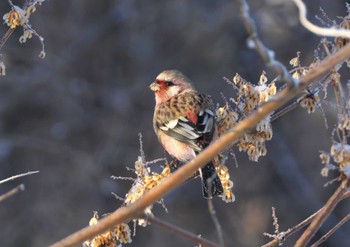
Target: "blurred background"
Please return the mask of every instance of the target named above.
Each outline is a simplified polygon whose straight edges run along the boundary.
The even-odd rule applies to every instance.
[[[158,143],[152,127],[154,96],[148,86],[163,69],[176,68],[191,78],[198,89],[211,95],[216,103],[224,104],[220,92],[229,98],[233,90],[222,78],[231,78],[237,73],[249,81],[257,82],[262,70],[266,70],[268,78],[273,79],[275,75],[266,68],[257,54],[246,46],[247,35],[240,20],[235,1],[183,0],[174,1],[136,0],[74,1],[45,1],[30,18],[31,25],[45,39],[46,59],[39,59],[40,42],[34,37],[23,45],[17,41],[23,32],[18,27],[1,51],[8,75],[0,78],[0,180],[27,171],[40,170],[37,174],[0,185],[1,194],[24,182],[27,189],[0,204],[0,218],[3,223],[0,232],[1,246],[46,246],[87,225],[95,209],[101,215],[116,210],[121,204],[110,192],[124,197],[131,185],[131,181],[114,181],[109,176],[135,176],[125,167],[132,167],[140,154],[138,133],[142,133],[144,150],[147,160],[164,157],[164,152]],[[310,115],[304,110],[298,109],[273,122],[274,138],[267,144],[268,154],[257,163],[249,161],[246,154],[236,152],[238,168],[233,160],[227,162],[235,187],[236,202],[227,204],[219,199],[213,200],[222,225],[227,246],[258,246],[270,241],[262,232],[274,233],[271,207],[275,207],[281,230],[288,229],[319,209],[338,185],[324,186],[336,173],[325,179],[320,176],[319,150],[329,151],[331,141],[331,131],[337,118],[330,95],[323,105],[329,129],[325,127],[324,118],[320,110]],[[300,50],[302,64],[307,65],[311,62],[320,39],[307,31],[299,24],[297,11],[292,1],[265,0],[261,1],[248,1],[260,35],[265,44],[276,52],[276,58],[287,64]],[[200,180],[196,179],[182,186],[165,197],[168,214],[157,204],[153,211],[157,217],[214,241],[217,237],[207,207],[206,201],[202,198]],[[156,226],[140,227],[130,246],[194,246],[194,244],[164,231]],[[308,16],[315,23],[320,23],[314,15],[324,16],[319,10],[321,6],[330,18],[339,22],[338,16],[346,15],[345,1],[309,0],[307,4],[309,11]],[[350,246],[350,225],[346,224],[322,246]],[[321,230],[323,234],[349,212],[349,202],[342,202]],[[1,16],[11,9],[7,1],[0,1]],[[7,30],[7,26],[1,25],[0,32],[2,36]],[[286,241],[286,246],[291,246],[296,237]],[[17,5],[22,5],[24,1],[12,1]]]

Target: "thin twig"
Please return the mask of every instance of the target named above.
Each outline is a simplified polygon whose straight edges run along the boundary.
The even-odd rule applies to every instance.
[[[284,240],[297,232],[303,228],[307,225],[320,213],[323,208],[322,208],[298,224],[291,228],[286,231],[279,233],[284,236],[283,240]],[[280,245],[281,243],[281,241],[279,239],[275,239],[260,247],[275,247]],[[343,194],[340,200],[342,201],[343,200],[349,197],[350,197],[350,191],[348,191]]]
[[[329,231],[316,242],[310,247],[316,247],[318,246],[325,241],[335,232],[344,224],[348,221],[350,220],[350,214],[349,214],[346,216],[337,224]]]
[[[0,51],[4,45],[7,41],[10,36],[11,36],[15,29],[16,28],[9,28],[2,38],[1,37],[0,44]],[[26,0],[23,6],[23,9],[26,9],[28,5],[28,0]],[[10,6],[13,8],[14,6],[12,2],[13,1],[8,1]]]
[[[105,231],[114,225],[134,219],[139,217],[146,208],[160,199],[165,195],[184,182],[189,177],[199,169],[213,159],[213,157],[224,150],[240,137],[248,130],[252,128],[269,114],[285,104],[305,88],[311,83],[325,74],[337,64],[341,63],[350,57],[350,43],[338,51],[321,62],[307,74],[300,78],[300,86],[297,90],[295,87],[288,86],[269,101],[260,106],[256,111],[237,124],[233,130],[225,134],[209,146],[194,159],[181,167],[164,180],[162,183],[156,186],[148,192],[141,198],[135,202],[125,207],[120,208],[106,217],[100,220],[97,224],[86,227],[53,244],[52,247],[74,246],[96,235]]]
[[[9,37],[10,37],[14,30],[14,28],[9,28],[2,38],[1,37],[0,44],[0,50],[1,50],[3,46],[7,41]]]
[[[149,216],[145,214],[144,217],[146,220],[152,224],[159,226],[165,230],[178,235],[179,236],[189,240],[196,244],[199,244],[204,247],[218,247],[220,246],[213,242],[204,238],[198,236],[190,232],[164,221],[154,217]]]
[[[275,121],[276,120],[287,113],[295,109],[299,106],[299,103],[295,101],[295,102],[292,103],[279,111],[275,113],[271,116],[271,122]]]
[[[311,32],[318,35],[322,36],[339,37],[343,37],[350,38],[350,31],[346,29],[331,27],[333,28],[323,28],[315,25],[310,22],[307,18],[307,10],[305,5],[302,0],[294,0],[294,2],[298,8],[299,10],[299,19],[302,25]]]
[[[315,213],[310,216],[295,226],[291,228],[284,232],[279,233],[282,234],[283,234],[284,238],[285,239],[294,234],[303,228],[311,222],[321,210],[321,209]],[[281,243],[280,239],[275,239],[260,247],[272,247],[279,246]]]
[[[0,184],[2,184],[11,180],[12,180],[22,177],[34,174],[39,173],[39,171],[28,171],[30,172],[20,174],[13,176],[10,177],[2,180],[0,180]]]
[[[338,203],[342,200],[344,194],[347,190],[347,180],[343,180],[337,190],[334,193],[328,200],[324,207],[321,210],[313,220],[309,226],[304,232],[300,238],[296,241],[295,247],[302,247],[306,246],[311,239],[322,225]]]
[[[17,193],[25,190],[25,188],[24,184],[21,184],[19,185],[7,192],[2,195],[0,195],[0,202],[1,202],[12,196]]]
[[[207,199],[207,200],[209,212],[215,226],[217,232],[220,245],[220,247],[224,247],[225,245],[224,241],[222,228],[220,223],[216,215],[216,212],[213,204],[213,200],[210,198]]]
[[[350,197],[350,191],[348,191],[344,193],[342,199],[343,200],[349,197]]]
[[[249,6],[245,0],[237,0],[237,4],[239,8],[243,23],[244,26],[249,35],[250,41],[254,43],[253,47],[258,53],[265,63],[273,69],[281,78],[281,80],[290,84],[297,86],[298,81],[294,79],[283,64],[279,61],[275,59],[275,53],[271,50],[266,47],[260,39],[257,33],[255,22],[254,22],[249,13]]]

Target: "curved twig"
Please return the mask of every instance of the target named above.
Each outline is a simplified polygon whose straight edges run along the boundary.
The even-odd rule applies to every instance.
[[[318,35],[322,36],[339,37],[343,37],[350,38],[350,31],[346,29],[336,28],[337,27],[329,28],[323,28],[315,25],[310,22],[307,18],[307,10],[305,5],[302,0],[293,0],[299,10],[299,19],[302,25],[311,32]]]
[[[16,179],[22,177],[34,174],[39,173],[39,171],[28,171],[30,172],[20,174],[13,176],[10,177],[2,180],[0,180],[0,184]]]

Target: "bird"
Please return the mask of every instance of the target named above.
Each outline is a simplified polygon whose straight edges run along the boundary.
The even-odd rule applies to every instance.
[[[171,156],[179,161],[186,163],[193,159],[210,144],[213,140],[215,129],[215,110],[214,105],[211,99],[208,95],[196,91],[191,82],[184,74],[177,70],[165,70],[158,75],[153,83],[149,87],[155,94],[155,106],[153,120],[153,127],[158,139],[164,148]],[[216,169],[212,161],[198,170],[201,178],[203,194],[204,198],[211,198],[215,195],[221,196],[224,191],[221,181],[216,172]]]

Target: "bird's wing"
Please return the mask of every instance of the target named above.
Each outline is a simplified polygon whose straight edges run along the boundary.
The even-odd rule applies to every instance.
[[[156,123],[158,128],[166,134],[181,142],[188,144],[197,152],[199,152],[211,142],[215,127],[214,123],[215,119],[211,101],[209,97],[201,94],[192,94],[188,95],[181,95],[169,101],[168,105],[164,104],[163,109],[158,112],[162,115],[167,116],[172,115],[166,111],[175,111],[176,113],[169,121],[167,118],[157,117],[158,121]],[[186,100],[183,100],[182,97],[186,97]],[[177,103],[175,107],[174,100]]]

